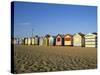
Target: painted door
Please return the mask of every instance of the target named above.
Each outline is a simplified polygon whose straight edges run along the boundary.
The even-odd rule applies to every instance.
[[[62,39],[59,35],[56,39],[56,45],[62,45]]]

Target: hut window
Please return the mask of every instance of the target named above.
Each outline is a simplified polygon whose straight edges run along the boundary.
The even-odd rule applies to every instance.
[[[57,38],[57,41],[60,41],[60,38]]]
[[[72,39],[70,38],[65,38],[65,41],[70,41]]]

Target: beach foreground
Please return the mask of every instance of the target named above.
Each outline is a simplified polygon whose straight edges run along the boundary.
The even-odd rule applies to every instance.
[[[89,69],[93,69],[97,68],[97,48],[92,48],[78,47],[74,47],[58,46],[35,46],[19,45],[14,45],[14,73],[25,73],[38,72],[42,72],[57,71],[61,71],[74,70]]]

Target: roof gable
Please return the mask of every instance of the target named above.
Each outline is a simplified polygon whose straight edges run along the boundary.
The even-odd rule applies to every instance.
[[[54,37],[52,36],[50,36],[49,39],[54,39]]]
[[[64,38],[67,36],[73,37],[72,36],[71,34],[66,34],[65,33]]]
[[[63,35],[59,34],[55,37],[57,38],[58,36],[62,38],[65,36]]]
[[[98,35],[93,33],[89,33],[85,35],[85,37],[89,37],[93,36],[96,37]]]
[[[82,37],[86,36],[82,33],[76,33],[72,36],[74,36],[78,35]]]

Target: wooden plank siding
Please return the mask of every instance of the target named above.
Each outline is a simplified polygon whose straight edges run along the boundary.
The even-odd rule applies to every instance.
[[[85,35],[85,47],[97,47],[97,35],[92,33],[89,33]]]

